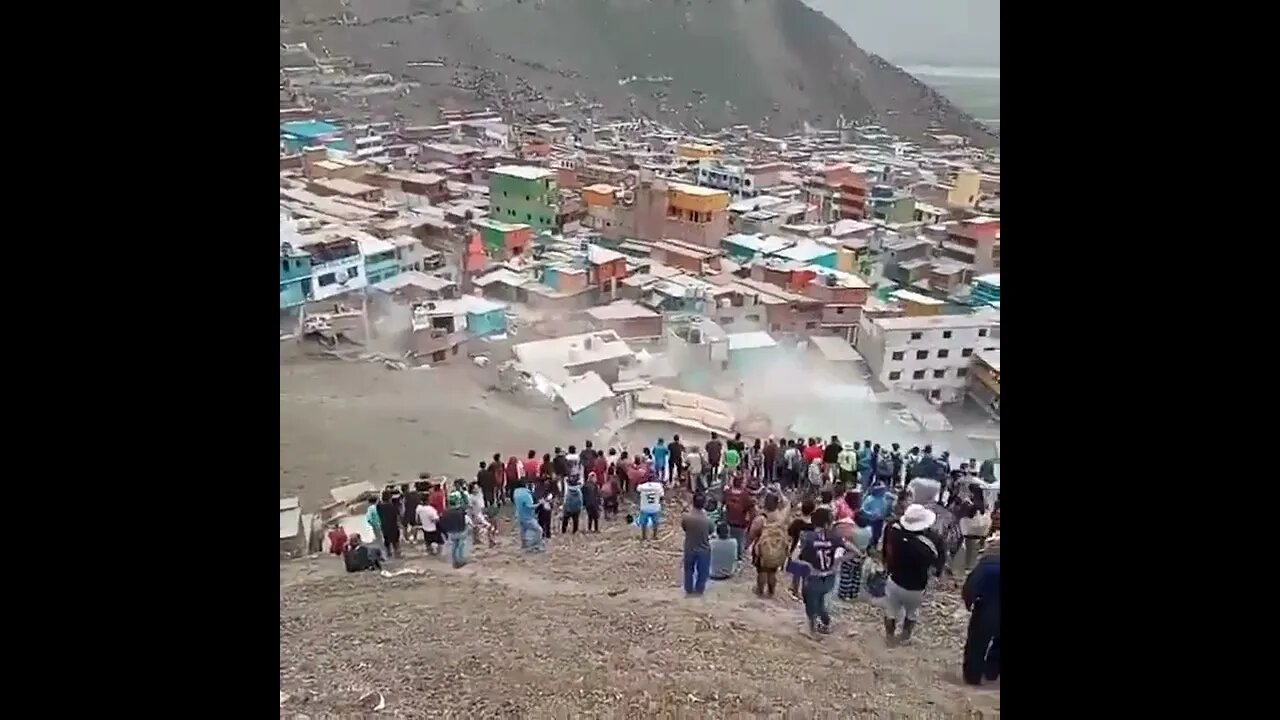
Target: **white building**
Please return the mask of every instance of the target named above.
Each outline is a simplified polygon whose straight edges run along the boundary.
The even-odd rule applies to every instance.
[[[354,236],[359,232],[333,228],[310,234],[297,234],[294,247],[307,253],[311,258],[310,300],[320,301],[349,291],[362,289],[368,286],[364,257],[361,253],[359,243]]]
[[[963,397],[972,356],[979,351],[999,350],[1000,345],[999,312],[981,312],[967,315],[943,315],[885,318],[862,318],[855,347],[866,361],[876,382],[890,389],[928,393],[929,398],[941,402],[955,402]]]

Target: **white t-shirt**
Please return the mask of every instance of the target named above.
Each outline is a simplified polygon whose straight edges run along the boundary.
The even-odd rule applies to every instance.
[[[439,514],[435,508],[429,504],[424,504],[418,506],[415,512],[417,519],[425,531],[432,532],[437,529],[437,523],[439,519]]]
[[[640,484],[637,488],[640,500],[638,509],[642,512],[658,512],[661,507],[661,500],[664,494],[664,487],[660,482],[652,481]]]

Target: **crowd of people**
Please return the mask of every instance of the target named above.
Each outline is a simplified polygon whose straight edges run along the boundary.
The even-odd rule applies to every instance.
[[[809,631],[816,639],[830,632],[829,597],[852,601],[865,593],[883,604],[885,637],[891,644],[910,642],[931,577],[964,576],[963,600],[972,611],[964,658],[964,679],[974,684],[999,677],[999,503],[992,463],[971,458],[954,468],[947,451],[935,456],[930,445],[902,450],[897,442],[888,445],[815,438],[722,439],[715,433],[705,445],[684,444],[678,435],[635,451],[624,448],[596,449],[591,441],[542,454],[530,449],[523,460],[498,454],[480,464],[474,480],[440,481],[422,473],[418,483],[387,487],[366,512],[373,539],[330,535],[331,551],[344,557],[348,570],[380,569],[386,558],[400,556],[403,539],[422,543],[428,553],[439,554],[447,547],[454,567],[466,564],[468,541],[494,543],[496,515],[509,503],[522,550],[540,553],[552,535],[557,510],[560,534],[599,533],[601,520],[618,518],[625,498],[642,542],[658,538],[665,500],[677,493],[687,496],[689,509],[679,521],[684,534],[683,587],[689,597],[702,596],[709,580],[728,580],[749,564],[756,571],[755,593],[772,598],[782,575],[789,579],[788,593],[804,605]]]

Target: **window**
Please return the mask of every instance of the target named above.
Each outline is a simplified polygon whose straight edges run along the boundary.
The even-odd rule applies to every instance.
[[[943,331],[943,335],[942,333],[944,339],[950,339],[952,336],[952,331],[946,330],[948,331]]]
[[[733,324],[734,318],[729,316],[725,316],[719,320],[719,324],[724,325],[728,325]]]
[[[805,327],[807,329],[816,329],[819,323],[812,321],[806,322]]]
[[[937,389],[930,391],[929,397],[932,399],[940,399],[941,391]]]
[[[989,331],[985,328],[981,328],[978,332],[979,337],[986,337]]]
[[[347,275],[349,279],[356,279],[359,275],[359,267],[352,267],[347,269]]]
[[[290,268],[289,267],[289,263],[288,259],[282,259],[281,264],[281,270],[284,272],[288,272]]]
[[[318,277],[318,286],[325,287],[336,283],[335,273],[326,273]]]
[[[919,360],[923,360],[928,358],[929,352],[926,350],[921,350],[916,352],[916,358]]]
[[[530,222],[532,221],[532,217],[530,213],[526,213],[526,222]]]
[[[973,348],[964,348],[962,351],[962,357],[968,358],[973,354],[974,350]]]
[[[997,348],[993,347],[989,347],[984,349],[984,351],[988,352],[992,352],[997,350]]]
[[[957,377],[963,378],[967,376],[967,368],[963,367],[957,368]]]
[[[837,307],[836,310],[836,314],[839,315],[843,315],[845,311],[845,307]]]
[[[922,332],[912,332],[910,336],[910,340],[918,340],[922,338]]]
[[[905,351],[898,351],[892,353],[891,358],[894,361],[901,361],[904,359]]]
[[[899,371],[891,371],[888,376],[889,381],[893,381],[900,380],[902,373]]]
[[[531,196],[527,195],[526,194],[525,198],[527,202],[531,200]]]
[[[432,362],[442,362],[446,360],[447,356],[446,351],[441,350],[433,353],[432,358]]]
[[[504,190],[503,193],[503,197],[507,197],[508,196],[508,192]]]
[[[751,322],[759,322],[761,319],[758,314],[746,314],[744,320]]]
[[[945,369],[938,369],[933,371],[933,377],[936,379],[940,379],[944,378],[946,373]]]
[[[918,370],[913,372],[913,379],[924,379],[925,375],[925,370]]]
[[[937,357],[940,359],[944,359],[948,358],[949,354],[949,349],[941,349],[937,351]]]

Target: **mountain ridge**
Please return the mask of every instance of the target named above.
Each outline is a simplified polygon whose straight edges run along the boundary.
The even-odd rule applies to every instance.
[[[898,134],[916,138],[932,127],[965,136],[978,146],[998,145],[997,136],[919,80],[880,57],[860,49],[836,23],[801,0],[281,0],[281,43],[304,42],[333,56],[347,56],[366,71],[392,73],[405,87],[393,97],[331,92],[330,103],[375,114],[393,112],[410,119],[430,121],[439,105],[490,106],[507,111],[575,111],[596,104],[609,114],[640,114],[693,131],[743,123],[763,126],[778,134],[796,130],[805,122],[834,128],[837,117],[876,121]]]

